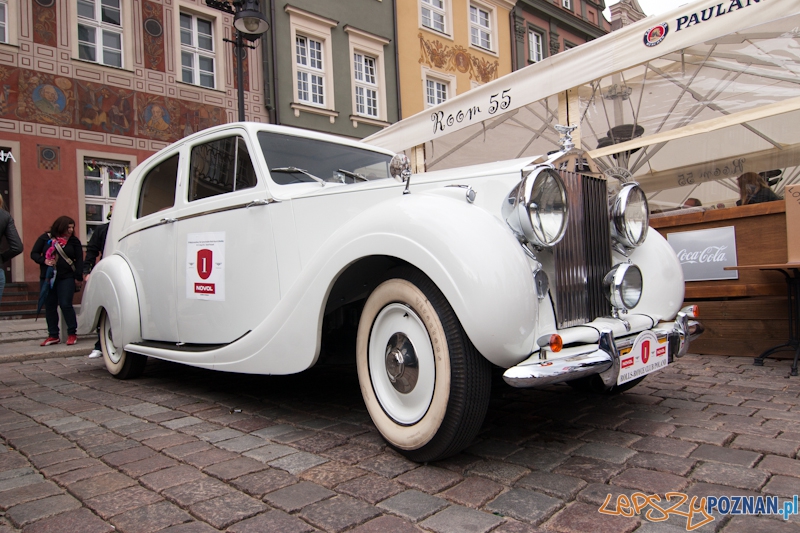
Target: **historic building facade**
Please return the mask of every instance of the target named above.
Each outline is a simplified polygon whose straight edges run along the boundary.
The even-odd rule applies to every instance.
[[[269,7],[272,29],[268,38],[263,39],[272,67],[267,72],[266,87],[270,94],[271,122],[358,138],[363,138],[398,120],[397,93],[396,45],[393,0],[348,0],[344,1],[294,0],[261,1]]]
[[[224,40],[233,38],[233,16],[208,7],[204,0],[0,0],[3,23],[0,27],[0,189],[25,243],[25,252],[12,261],[11,280],[38,280],[39,267],[27,257],[35,240],[61,214],[76,219],[76,233],[84,244],[95,226],[104,222],[118,191],[131,169],[151,154],[177,139],[210,126],[236,120],[237,102],[234,48]],[[265,122],[269,119],[262,87],[263,74],[260,49],[254,49],[243,59],[246,119]]]
[[[503,75],[511,72],[511,31],[509,15],[515,2],[507,0],[405,0],[397,3],[397,14],[401,109],[402,117],[410,116]]]
[[[513,46],[514,70],[521,68],[604,35],[611,30],[610,22],[605,19],[602,12],[605,8],[605,0],[517,0],[513,16],[515,29]]]

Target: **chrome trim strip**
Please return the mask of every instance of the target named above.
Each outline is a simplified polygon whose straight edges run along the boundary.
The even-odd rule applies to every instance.
[[[238,204],[200,212],[175,218],[162,218],[156,223],[132,231],[120,237],[120,241],[131,235],[157,226],[195,218],[206,215],[241,209],[246,209],[251,207],[267,205],[280,202],[271,198],[251,201],[245,204]]]

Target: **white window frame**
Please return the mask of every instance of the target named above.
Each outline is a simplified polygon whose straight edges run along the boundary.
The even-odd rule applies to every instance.
[[[0,43],[5,44],[9,44],[9,8],[7,0],[0,0],[0,13],[2,16],[0,22]]]
[[[545,37],[544,33],[533,28],[528,28],[528,43],[529,61],[534,62],[539,62],[545,58]],[[538,43],[536,42],[535,38],[538,38]],[[535,45],[538,44],[538,50]]]
[[[571,11],[573,10],[573,7],[572,0],[562,0],[562,7]]]
[[[420,26],[431,31],[447,35],[450,35],[450,17],[449,0],[419,0],[419,6]],[[441,28],[437,27],[437,14],[441,19]],[[426,24],[426,17],[430,21]]]
[[[389,44],[389,40],[349,26],[345,26],[344,31],[348,34],[349,43],[351,78],[353,84],[352,93],[352,112],[351,119],[355,128],[361,122],[377,125],[374,121],[380,121],[382,126],[387,125],[387,100],[385,68],[385,46]],[[358,98],[357,93],[359,86],[377,91],[377,114],[374,115],[358,111]],[[375,84],[370,84],[363,80],[359,80],[356,70],[355,55],[372,58],[375,62]]]
[[[216,89],[219,68],[217,58],[217,31],[214,19],[188,11],[180,10],[178,17],[179,33],[178,31],[180,76],[178,78],[181,82],[209,89]],[[185,70],[187,66],[183,64],[184,57],[189,57],[192,63],[190,67],[191,81],[184,79]],[[183,22],[188,16],[190,23],[189,33],[190,43],[182,42],[188,29],[183,27]],[[210,26],[211,36],[200,32],[199,21],[206,22]],[[201,59],[210,59],[212,69],[209,76],[209,70],[201,68]],[[210,44],[211,50],[201,45],[201,35]],[[202,83],[204,75],[212,81],[210,86]]]
[[[423,67],[422,70],[422,87],[423,109],[427,109],[437,104],[428,102],[428,81],[444,85],[447,89],[447,93],[445,101],[452,99],[457,95],[457,81],[455,75],[449,75]]]
[[[493,51],[495,46],[494,17],[495,19],[494,10],[480,3],[471,2],[468,9],[470,40],[471,46],[478,48],[482,50]],[[486,17],[485,26],[481,20],[482,12]],[[482,42],[484,36],[488,42],[488,46],[484,46]]]
[[[73,4],[77,22],[75,26],[76,44],[76,57],[80,60],[120,69],[126,68],[126,48],[127,50],[125,35],[126,11],[125,6],[129,3],[124,0],[118,0],[118,6],[120,21],[119,25],[102,21],[103,2],[108,0],[76,0]],[[94,31],[94,42],[80,41],[80,26]],[[105,46],[105,38],[106,34],[119,36],[119,49]],[[87,45],[93,47],[95,55],[95,60],[80,56],[82,48]],[[119,55],[119,64],[115,64],[106,58],[106,50],[116,51]],[[81,7],[86,7],[91,2],[94,11],[93,19],[81,14]],[[109,8],[116,10],[115,6]]]
[[[295,37],[295,66],[296,74],[294,82],[296,91],[297,101],[306,105],[326,107],[327,97],[325,87],[326,69],[324,54],[327,48],[325,42],[298,33]]]
[[[133,41],[134,30],[133,25],[133,13],[132,9],[133,0],[120,0],[120,8],[121,26],[104,24],[111,30],[121,34],[122,67],[107,65],[100,61],[91,61],[80,58],[80,44],[78,38],[78,25],[92,25],[92,20],[78,16],[78,4],[76,0],[72,0],[66,3],[69,15],[69,26],[71,34],[71,41],[70,48],[73,59],[95,65],[120,70],[133,71],[134,60],[133,55],[134,48]],[[19,15],[17,10],[19,2],[5,0],[8,4],[10,12],[10,18],[12,22],[9,26],[10,44],[17,44],[16,28],[19,24],[14,22]],[[102,57],[102,38],[98,47]],[[95,0],[96,6],[100,5],[101,0]],[[98,19],[93,23],[100,24]],[[92,26],[98,28],[102,26]]]
[[[108,221],[106,217],[116,199],[108,196],[107,176],[103,184],[103,190],[106,194],[102,196],[86,196],[85,191],[85,184],[84,161],[89,160],[100,162],[114,162],[128,165],[128,177],[137,165],[137,157],[126,154],[112,153],[83,150],[78,149],[76,153],[77,178],[80,208],[77,234],[82,242],[88,242],[87,225],[100,225]],[[86,204],[103,205],[102,218],[101,222],[87,222],[86,217]]]
[[[290,33],[293,94],[293,101],[290,106],[294,111],[296,118],[303,112],[308,112],[328,116],[332,124],[339,113],[335,111],[335,100],[331,29],[337,26],[337,22],[291,6],[287,4],[284,9],[290,15]],[[298,65],[296,53],[297,37],[309,39],[321,43],[322,68],[313,70],[315,74],[322,76],[323,90],[324,99],[322,104],[307,100],[301,98],[298,86],[298,73],[313,72],[302,65]]]
[[[441,0],[441,7],[438,7],[438,0],[417,0],[417,15],[419,18],[419,28],[421,29],[452,40],[453,30],[453,4],[452,0]],[[431,18],[431,24],[424,23],[426,18],[425,13],[426,11],[432,15],[435,13],[443,16],[444,26],[443,30],[437,29]],[[469,13],[466,17],[469,18]]]

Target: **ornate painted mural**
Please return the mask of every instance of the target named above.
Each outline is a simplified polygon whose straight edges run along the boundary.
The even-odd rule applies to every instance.
[[[163,5],[149,0],[143,0],[142,9],[144,36],[143,48],[146,67],[150,69],[165,72]]]
[[[420,54],[419,63],[445,71],[457,71],[463,73],[468,73],[470,78],[481,83],[485,83],[498,77],[499,61],[495,60],[492,62],[470,53],[468,49],[460,45],[448,46],[437,40],[428,40],[419,32],[420,48]]]
[[[33,27],[34,33],[34,43],[53,47],[57,47],[56,31],[57,33],[57,19],[56,0],[34,0],[32,3]]]
[[[59,126],[79,128],[86,130],[128,136],[137,136],[168,142],[173,142],[187,135],[224,122],[224,109],[216,106],[200,104],[64,77],[40,73],[25,69],[0,66],[0,118]]]

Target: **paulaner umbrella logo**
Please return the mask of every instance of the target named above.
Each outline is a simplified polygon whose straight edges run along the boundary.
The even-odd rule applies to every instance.
[[[649,47],[655,46],[661,43],[664,39],[668,33],[669,29],[668,23],[663,23],[659,25],[651,28],[646,31],[644,37],[644,44]]]

